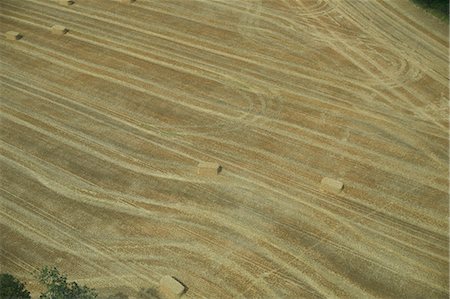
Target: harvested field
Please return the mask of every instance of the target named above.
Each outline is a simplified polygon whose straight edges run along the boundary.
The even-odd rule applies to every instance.
[[[188,286],[188,298],[449,298],[449,220],[448,25],[438,22],[408,1],[302,0],[140,0],[134,1],[78,0],[72,5],[62,5],[56,0],[0,0],[0,29],[21,33],[22,39],[0,39],[1,159],[0,271],[12,273],[24,281],[35,296],[39,290],[30,272],[45,265],[56,266],[70,278],[107,294],[117,290],[130,294],[144,287],[156,287],[163,275],[175,276]],[[223,166],[218,175],[199,175],[196,168],[204,160]],[[326,176],[346,186],[337,194],[321,191],[321,180]],[[50,28],[57,23],[70,30],[64,34],[52,34]]]

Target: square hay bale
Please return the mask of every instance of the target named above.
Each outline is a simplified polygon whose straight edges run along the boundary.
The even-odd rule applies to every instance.
[[[197,173],[200,175],[212,176],[217,175],[221,172],[222,168],[218,163],[212,162],[200,162],[198,165],[197,169]]]
[[[13,31],[9,31],[4,34],[6,39],[11,40],[18,40],[22,38],[23,36],[18,32]]]
[[[136,1],[137,0],[119,0],[121,3],[130,4]]]
[[[343,189],[344,188],[344,184],[341,182],[332,178],[324,177],[321,181],[321,189],[324,191],[335,194],[339,194]]]
[[[66,34],[69,30],[65,27],[61,25],[55,25],[51,27],[51,30],[52,34],[61,35],[62,35]]]
[[[182,295],[187,291],[187,287],[182,283],[178,280],[172,276],[166,275],[161,278],[159,285],[159,290],[163,298],[170,299],[176,299],[181,298]]]
[[[60,5],[69,6],[74,4],[76,2],[72,0],[58,0],[58,2]]]

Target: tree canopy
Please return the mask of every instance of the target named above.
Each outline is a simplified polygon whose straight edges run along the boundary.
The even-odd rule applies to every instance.
[[[30,293],[25,287],[25,285],[12,275],[7,273],[2,273],[0,276],[0,298],[5,299],[27,299],[31,298]]]
[[[449,16],[449,0],[412,0],[415,2],[424,7],[424,8],[434,12],[435,13],[445,19],[448,20]]]
[[[97,297],[97,294],[94,289],[89,288],[85,286],[81,286],[74,282],[68,282],[66,275],[62,274],[55,268],[44,267],[37,274],[37,278],[41,284],[42,284],[48,289],[40,295],[40,299],[92,299]]]

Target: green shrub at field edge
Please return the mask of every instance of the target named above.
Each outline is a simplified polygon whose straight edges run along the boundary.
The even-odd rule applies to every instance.
[[[97,297],[97,294],[94,289],[89,288],[85,286],[81,286],[74,282],[67,282],[67,278],[65,274],[60,274],[58,270],[54,267],[50,268],[46,266],[39,271],[36,275],[39,282],[48,289],[40,295],[40,299],[93,299]]]
[[[438,17],[445,20],[449,21],[449,0],[411,0],[414,2],[428,10]]]
[[[0,276],[0,299],[31,299],[30,293],[25,287],[25,285],[12,275],[7,273],[2,273]]]

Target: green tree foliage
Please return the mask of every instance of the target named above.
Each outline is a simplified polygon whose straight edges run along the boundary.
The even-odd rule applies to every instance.
[[[449,0],[412,0],[426,9],[432,11],[443,18],[448,20],[449,18]]]
[[[0,299],[27,299],[31,298],[30,293],[27,289],[26,291],[24,284],[22,283],[12,275],[7,273],[2,273],[0,276]]]
[[[74,282],[68,282],[66,275],[60,274],[58,270],[54,267],[52,268],[44,267],[36,275],[39,282],[44,285],[48,289],[40,295],[40,299],[92,299],[97,297],[97,294],[94,289],[89,288],[85,286],[81,286]]]

